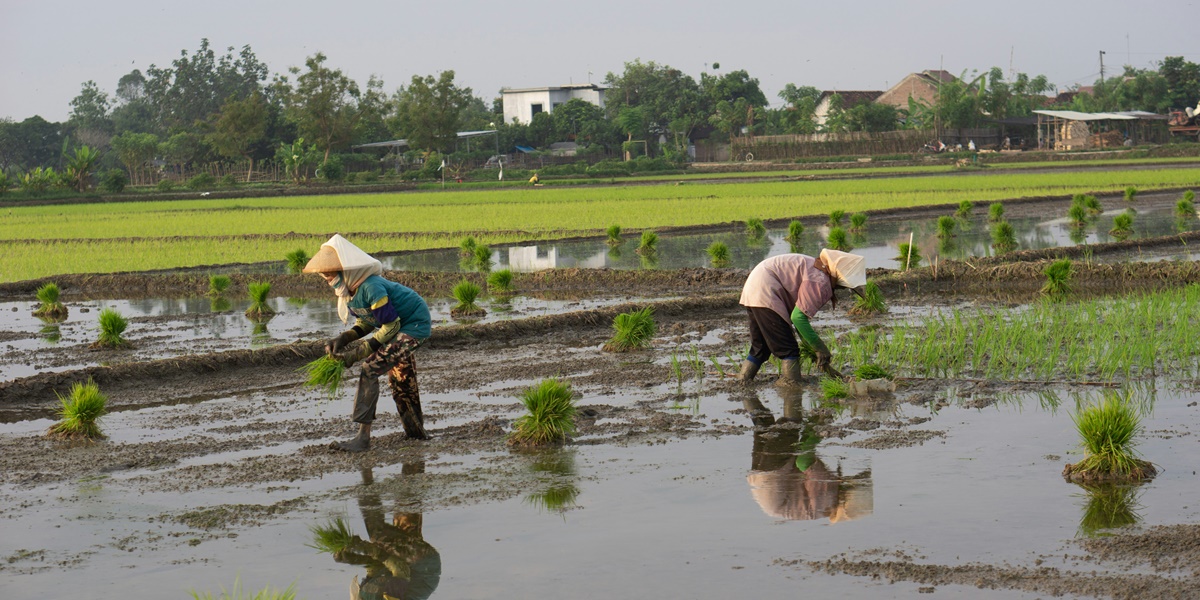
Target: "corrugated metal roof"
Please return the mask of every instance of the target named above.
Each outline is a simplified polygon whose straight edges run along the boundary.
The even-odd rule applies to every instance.
[[[390,147],[406,147],[410,145],[405,138],[387,141],[363,144],[353,146],[353,148],[367,148]],[[486,135],[496,134],[497,130],[483,130],[458,132],[457,137],[461,139],[471,138]]]
[[[1075,111],[1063,110],[1035,110],[1034,113],[1055,118],[1076,121],[1124,120],[1135,120],[1140,117],[1125,113],[1087,113]]]

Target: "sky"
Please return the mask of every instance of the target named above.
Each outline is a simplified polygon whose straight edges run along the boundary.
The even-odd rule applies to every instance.
[[[248,45],[272,71],[282,73],[319,51],[326,54],[328,67],[338,68],[364,86],[370,75],[381,76],[389,92],[419,76],[454,70],[456,84],[471,89],[489,104],[501,89],[603,82],[606,75],[637,59],[672,66],[694,76],[743,69],[757,79],[773,106],[779,106],[778,92],[789,82],[825,90],[885,90],[911,72],[942,68],[955,74],[1000,67],[1006,71],[1045,75],[1059,89],[1092,84],[1099,74],[1101,50],[1107,75],[1126,65],[1153,69],[1165,55],[1200,62],[1200,44],[1195,37],[1200,1],[1167,0],[1144,5],[1112,0],[975,2],[874,0],[813,2],[761,0],[757,2],[610,0],[589,3],[542,0],[342,1],[209,0],[205,2],[111,0],[107,2],[0,0],[0,118],[24,119],[37,114],[50,121],[66,120],[83,82],[93,80],[111,96],[120,77],[134,69],[169,65],[184,49],[193,54],[205,37],[216,51]]]

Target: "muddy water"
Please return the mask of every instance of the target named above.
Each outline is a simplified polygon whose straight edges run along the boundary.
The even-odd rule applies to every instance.
[[[635,252],[639,238],[630,234],[621,246],[613,248],[601,240],[582,240],[496,247],[491,257],[497,268],[508,268],[518,272],[530,272],[551,268],[605,268],[628,269],[651,268],[672,269],[706,267],[711,265],[706,250],[713,242],[722,242],[730,249],[730,267],[751,268],[766,257],[794,251],[785,238],[787,230],[771,229],[763,240],[751,240],[741,231],[693,234],[660,234],[655,258],[647,258]],[[972,218],[960,221],[955,237],[945,242],[936,237],[936,219],[869,221],[863,232],[847,234],[855,252],[866,257],[869,268],[898,268],[897,256],[899,244],[908,242],[910,233],[925,259],[960,259],[992,255],[989,223],[980,208]],[[1064,217],[1013,217],[1008,220],[1014,227],[1019,249],[1039,249],[1117,241],[1109,234],[1114,216],[1123,212],[1122,208],[1106,211],[1080,229],[1072,228]],[[463,269],[457,249],[381,257],[386,268],[397,270],[454,271]],[[1169,206],[1142,208],[1135,218],[1132,240],[1167,235],[1180,231]],[[809,227],[797,249],[815,255],[826,243],[829,227]],[[1164,258],[1194,259],[1187,253],[1175,253]],[[1200,225],[1194,219],[1184,224],[1182,230],[1190,230]]]
[[[792,407],[769,386],[761,386],[755,397],[777,419],[787,411],[798,422],[718,437],[700,435],[645,445],[590,444],[586,437],[557,455],[535,459],[502,453],[450,455],[365,470],[347,458],[343,469],[323,477],[176,492],[144,488],[137,479],[155,470],[112,473],[44,487],[1,487],[0,584],[6,597],[157,598],[186,596],[189,590],[217,591],[238,576],[246,589],[295,583],[301,598],[345,597],[353,578],[366,579],[367,570],[313,550],[311,528],[343,517],[354,534],[405,539],[387,552],[413,576],[412,586],[436,586],[433,598],[495,598],[498,590],[520,589],[522,597],[734,597],[753,589],[764,597],[784,597],[802,588],[809,595],[851,598],[908,598],[917,594],[919,584],[818,574],[775,561],[818,560],[845,552],[889,561],[905,555],[917,563],[1043,565],[1087,574],[1094,569],[1131,570],[1081,561],[1077,540],[1090,499],[1085,491],[1060,479],[1062,463],[1075,460],[1070,396],[1013,396],[981,409],[968,408],[984,397],[932,394],[928,404],[890,403],[853,404],[832,413],[818,411],[811,387]],[[1158,393],[1147,421],[1143,454],[1164,469],[1125,506],[1137,527],[1195,521],[1200,517],[1192,431],[1200,422],[1197,395]],[[178,523],[173,516],[217,505],[290,505],[289,510],[207,530]],[[756,400],[702,392],[698,409],[715,426],[751,425],[743,406]],[[153,421],[187,409],[168,407],[116,415],[110,430],[121,441],[146,436]],[[274,405],[271,421],[340,416],[343,405],[307,401]],[[1020,592],[948,586],[937,588],[941,596],[979,598],[1033,598]],[[900,421],[909,438],[931,431],[926,442],[890,447],[878,441]],[[630,405],[648,398],[637,393],[581,398],[581,404]],[[507,470],[506,478],[526,481],[515,495],[490,495],[496,473]],[[470,401],[467,394],[432,394],[430,414],[447,404]],[[45,427],[43,421],[6,425],[0,435],[15,435]],[[295,445],[287,444],[259,453],[294,453]],[[387,526],[420,521],[420,529]],[[439,491],[430,479],[449,482]]]

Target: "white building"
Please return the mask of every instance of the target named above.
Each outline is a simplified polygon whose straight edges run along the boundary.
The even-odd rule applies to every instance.
[[[551,112],[560,105],[577,98],[604,108],[604,94],[607,88],[594,84],[572,84],[563,86],[516,89],[502,89],[502,98],[505,123],[511,123],[515,120],[521,124],[529,124],[536,113],[543,112]]]

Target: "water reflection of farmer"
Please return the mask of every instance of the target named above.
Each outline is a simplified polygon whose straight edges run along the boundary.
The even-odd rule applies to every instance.
[[[396,512],[390,523],[386,519],[379,493],[373,485],[370,470],[363,470],[364,488],[358,499],[369,539],[364,540],[356,534],[345,549],[333,554],[338,562],[365,566],[367,573],[361,584],[356,575],[351,585],[351,598],[362,600],[383,600],[390,597],[399,600],[417,600],[429,598],[440,583],[441,565],[439,553],[422,538],[422,514],[418,512]],[[424,463],[405,463],[401,475],[409,476],[424,471]]]
[[[769,517],[791,520],[811,520],[827,518],[833,523],[856,519],[873,512],[873,496],[869,470],[848,479],[843,477],[839,469],[830,470],[814,451],[821,439],[816,431],[822,423],[817,418],[803,419],[800,410],[800,394],[786,394],[783,416],[777,421],[755,396],[744,397],[743,403],[755,426],[751,471],[747,478],[754,499]]]
[[[336,233],[303,268],[304,273],[318,273],[327,281],[337,295],[339,317],[347,324],[350,313],[357,317],[354,326],[326,343],[326,353],[341,360],[348,367],[364,359],[356,392],[353,419],[359,426],[358,435],[350,441],[330,444],[332,449],[361,453],[369,448],[370,434],[379,395],[379,377],[387,372],[392,392],[407,438],[428,439],[424,426],[413,351],[431,335],[431,320],[426,302],[413,289],[382,278],[382,264]],[[374,330],[373,336],[363,338]]]
[[[866,280],[865,260],[862,256],[826,249],[821,251],[819,258],[801,254],[783,254],[765,259],[752,270],[745,283],[739,303],[747,308],[751,341],[750,352],[743,362],[738,378],[745,382],[753,380],[761,365],[773,355],[782,360],[780,383],[800,382],[799,356],[800,352],[793,330],[799,334],[801,339],[816,354],[816,366],[830,376],[841,378],[841,374],[830,367],[831,354],[808,321],[828,302],[836,307],[835,287],[848,288],[861,297]]]

